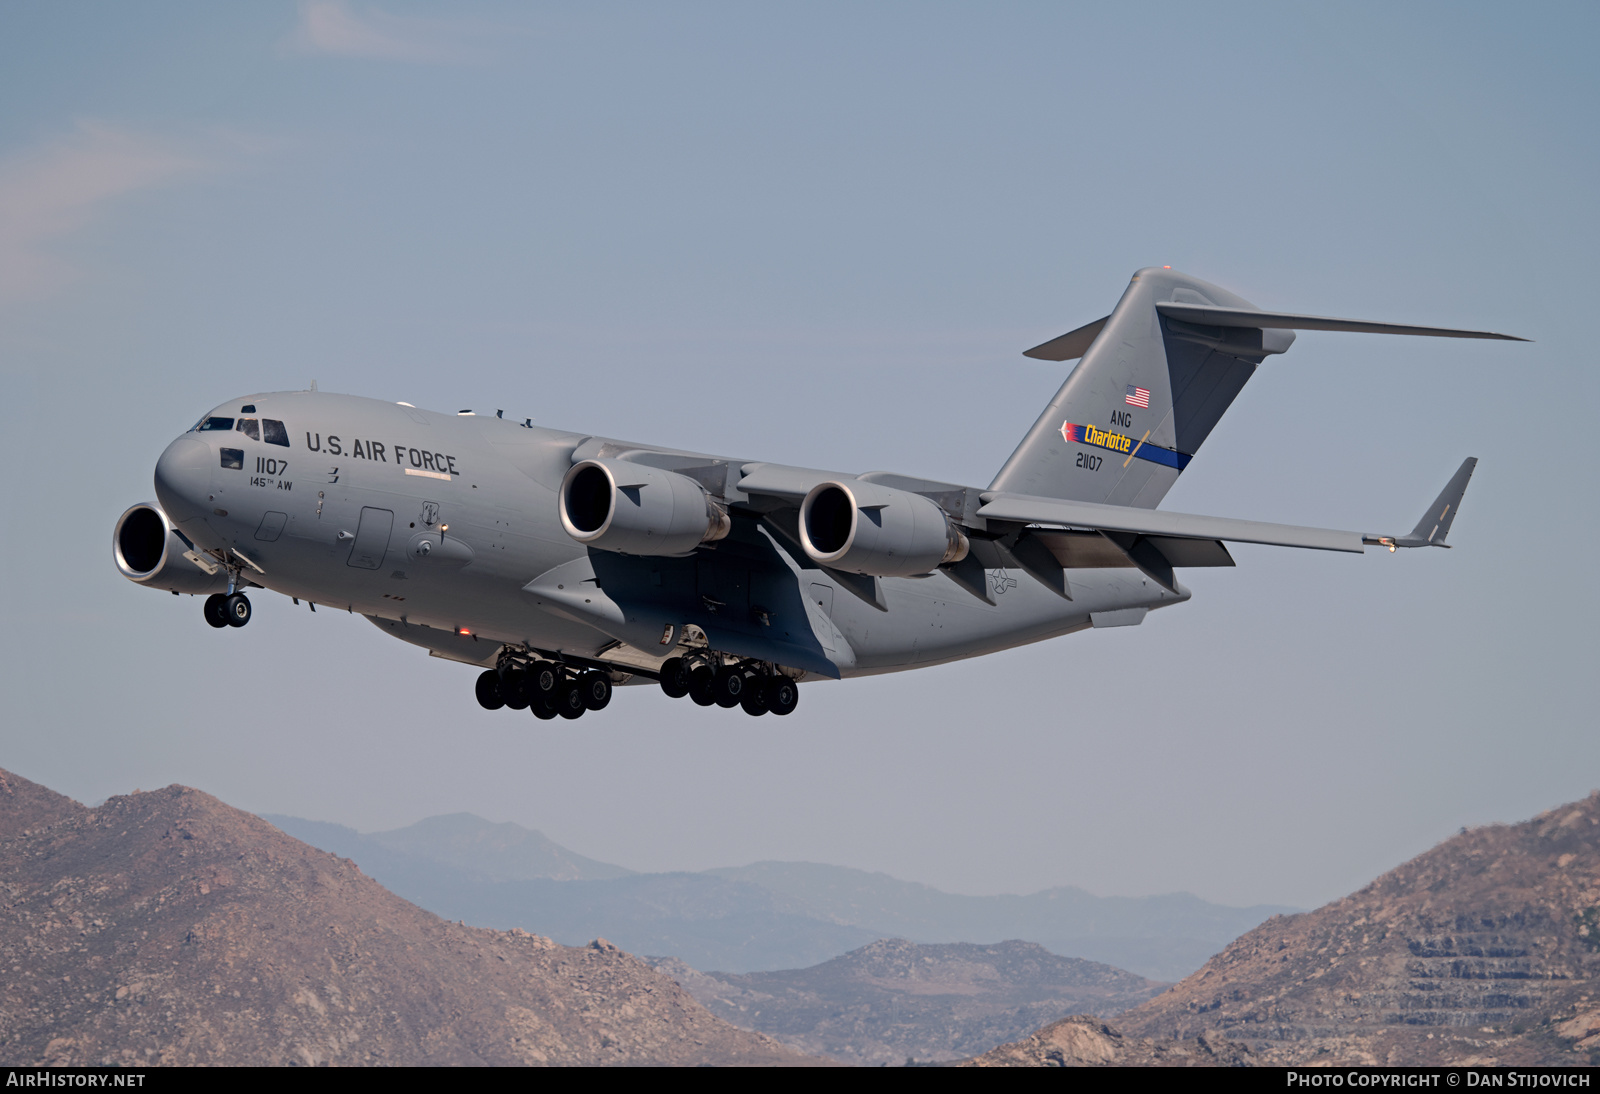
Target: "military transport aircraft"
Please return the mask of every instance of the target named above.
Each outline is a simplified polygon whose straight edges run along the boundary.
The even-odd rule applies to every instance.
[[[342,607],[437,656],[480,667],[475,693],[483,708],[530,709],[538,718],[575,717],[607,705],[614,685],[656,681],[667,695],[759,714],[793,712],[800,681],[893,672],[971,657],[1086,629],[1138,625],[1148,612],[1190,599],[1175,570],[1234,564],[1225,543],[1242,542],[1339,551],[1444,545],[1476,461],[1467,459],[1409,534],[1368,534],[1157,511],[1161,501],[1265,357],[1289,350],[1296,329],[1519,340],[1506,335],[1262,311],[1229,291],[1163,267],[1139,270],[1111,314],[1025,352],[1034,359],[1080,362],[986,489],[883,472],[848,474],[703,454],[563,431],[485,415],[435,413],[404,404],[312,391],[251,394],[216,407],[167,447],[155,467],[155,501],[129,507],[113,530],[114,560],[126,578],[152,588],[205,596],[204,617],[213,627],[245,626],[253,611],[245,589],[262,587],[324,609]]]

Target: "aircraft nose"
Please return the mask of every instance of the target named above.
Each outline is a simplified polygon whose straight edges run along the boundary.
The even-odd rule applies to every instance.
[[[216,457],[210,446],[192,435],[185,434],[171,443],[159,458],[155,471],[154,484],[157,497],[169,517],[174,521],[185,522],[206,513],[212,465]]]

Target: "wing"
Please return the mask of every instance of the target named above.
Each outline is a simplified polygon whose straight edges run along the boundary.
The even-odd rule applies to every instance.
[[[977,515],[987,520],[1009,522],[1027,527],[1005,545],[1014,562],[1062,596],[1071,597],[1064,571],[1076,565],[1105,565],[1108,553],[1114,564],[1133,565],[1166,589],[1175,591],[1174,566],[1228,564],[1224,541],[1358,553],[1370,544],[1389,547],[1449,546],[1445,540],[1477,461],[1467,458],[1409,535],[1375,534],[1160,511],[999,492],[983,492]],[[1053,529],[1098,535],[1104,542],[1100,550],[1080,545],[1069,549],[1034,529]],[[1086,561],[1074,563],[1073,550]]]

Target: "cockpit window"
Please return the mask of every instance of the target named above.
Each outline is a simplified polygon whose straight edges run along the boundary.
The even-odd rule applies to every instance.
[[[290,446],[286,429],[283,422],[271,419],[262,419],[262,438],[266,443],[286,447]]]
[[[220,453],[220,466],[225,469],[243,469],[243,450],[227,448],[221,448]]]
[[[198,427],[199,431],[232,431],[235,427],[235,420],[230,417],[208,417],[202,421]]]
[[[243,433],[253,440],[261,440],[258,420],[253,418],[241,418],[238,422],[237,430]]]

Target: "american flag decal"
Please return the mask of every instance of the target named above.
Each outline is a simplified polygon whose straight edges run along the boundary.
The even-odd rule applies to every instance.
[[[1150,390],[1145,388],[1128,385],[1126,390],[1125,403],[1147,409],[1149,408]]]

